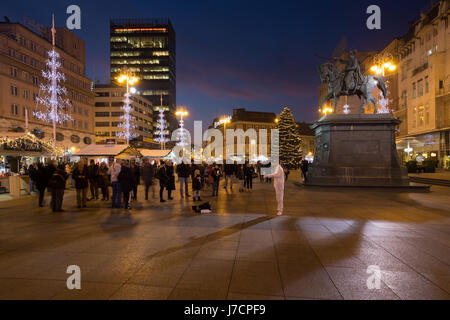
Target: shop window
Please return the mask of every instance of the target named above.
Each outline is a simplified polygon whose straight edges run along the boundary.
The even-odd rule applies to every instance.
[[[80,141],[80,137],[77,135],[72,135],[70,139],[72,143],[79,143]]]

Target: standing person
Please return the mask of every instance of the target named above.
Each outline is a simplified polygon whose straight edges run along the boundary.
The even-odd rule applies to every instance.
[[[196,201],[196,200],[201,201],[200,195],[202,187],[203,187],[203,178],[201,174],[199,169],[196,169],[194,172],[193,177],[194,175],[193,182],[193,189],[194,195],[193,200]]]
[[[30,164],[26,173],[30,178],[30,193],[33,192],[34,192],[34,188],[36,181],[36,163],[32,163],[34,164]]]
[[[301,163],[301,170],[304,181],[304,183],[306,183],[308,182],[307,175],[308,171],[309,163],[306,159],[303,159]]]
[[[173,190],[175,190],[175,180],[174,171],[173,162],[169,160],[167,163],[166,167],[167,183],[168,198],[169,200],[173,200],[173,198],[171,195]]]
[[[80,160],[77,166],[74,170],[72,174],[73,179],[75,180],[75,184],[77,200],[77,208],[85,208],[86,206],[87,199],[88,179],[88,170],[86,165],[85,167],[85,163],[84,160]]]
[[[238,180],[239,180],[239,192],[244,192],[245,186],[245,176],[244,167],[243,165],[239,165],[236,175]]]
[[[213,183],[213,192],[212,196],[218,196],[219,185],[220,183],[220,179],[222,175],[222,173],[218,165],[216,164],[212,171]]]
[[[154,166],[149,163],[148,159],[144,159],[144,162],[142,166],[141,165],[140,173],[145,185],[145,200],[148,200],[148,192],[151,186],[152,192],[152,197],[155,198],[155,187],[154,182],[155,170]]]
[[[134,177],[134,182],[135,182],[133,186],[133,200],[137,200],[137,196],[138,186],[140,184],[141,174],[140,166],[138,164],[137,165],[135,160],[132,160],[131,163],[131,170]]]
[[[251,190],[253,187],[253,182],[254,168],[248,163],[247,162],[245,169],[245,185],[248,190]]]
[[[190,172],[190,168],[184,161],[178,165],[177,168],[177,173],[179,181],[180,189],[180,194],[181,198],[184,198],[183,189],[185,189],[185,193],[186,197],[190,197],[188,190],[188,185]]]
[[[265,182],[264,181],[264,177],[261,172],[262,165],[260,161],[258,161],[257,164],[257,173],[259,177],[261,183]]]
[[[233,180],[232,182],[233,175],[237,174],[236,173],[236,169],[235,164],[225,164],[225,180],[224,189],[227,189],[228,183],[229,180],[230,184],[230,189],[232,192],[233,188]]]
[[[285,176],[284,171],[280,164],[276,167],[275,173],[267,175],[267,177],[272,178],[274,178],[274,186],[276,194],[277,206],[277,215],[280,216],[283,214],[283,210],[284,190],[284,185],[285,179],[284,181]]]
[[[88,179],[91,196],[91,198],[87,200],[98,200],[98,167],[94,160],[90,160],[90,164],[87,168],[87,177]]]
[[[287,181],[290,173],[289,167],[286,166],[284,169],[285,179],[285,181]]]
[[[131,190],[133,190],[133,189],[136,184],[135,180],[135,176],[132,171],[129,164],[128,159],[123,165],[119,174],[117,178],[118,178],[118,182],[120,183],[120,189],[123,195],[124,203],[124,209],[129,210],[132,208],[129,206],[130,194]]]
[[[66,181],[68,177],[67,173],[65,171],[65,166],[60,163],[50,179],[48,184],[51,189],[51,207],[53,212],[65,212],[62,208],[63,197],[66,184]]]
[[[112,164],[109,169],[108,172],[111,178],[112,192],[112,208],[120,208],[121,206],[121,195],[120,184],[117,178],[121,170],[121,161],[120,159],[116,159]]]
[[[47,186],[49,179],[49,174],[45,167],[44,167],[43,163],[39,162],[37,167],[38,167],[36,174],[36,187],[39,193],[38,200],[39,198],[39,207],[43,207],[44,197]]]
[[[160,189],[160,202],[162,203],[167,201],[163,199],[163,193],[165,188],[167,188],[168,180],[168,176],[167,176],[165,163],[162,161],[161,160],[157,173],[157,178],[159,179]]]
[[[105,162],[102,162],[99,167],[98,174],[98,186],[100,187],[102,194],[102,201],[106,201],[109,200],[109,179],[108,170],[109,170]]]

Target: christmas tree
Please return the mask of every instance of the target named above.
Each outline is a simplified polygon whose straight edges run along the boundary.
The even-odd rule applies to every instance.
[[[298,127],[296,123],[292,113],[288,107],[284,108],[279,117],[279,120],[276,127],[279,131],[279,155],[280,163],[284,166],[286,166],[292,169],[296,169],[300,166],[302,158],[301,143],[301,139],[298,131]]]
[[[65,81],[65,75],[60,71],[61,65],[59,53],[55,49],[55,34],[56,30],[54,26],[54,19],[52,19],[52,40],[53,46],[51,50],[47,52],[48,58],[46,62],[46,68],[42,72],[42,76],[45,81],[40,86],[41,93],[37,98],[37,103],[44,106],[44,110],[34,112],[34,116],[39,119],[49,123],[53,123],[53,144],[55,144],[56,138],[56,125],[72,119],[72,118],[67,112],[71,105],[69,100],[66,98],[67,92],[66,88],[59,83]]]

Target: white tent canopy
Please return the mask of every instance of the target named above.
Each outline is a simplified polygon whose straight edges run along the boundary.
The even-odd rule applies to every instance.
[[[167,157],[171,151],[172,150],[162,150],[154,149],[156,150],[148,149],[139,149],[139,151],[142,155],[143,157],[152,158],[158,158],[158,159]]]

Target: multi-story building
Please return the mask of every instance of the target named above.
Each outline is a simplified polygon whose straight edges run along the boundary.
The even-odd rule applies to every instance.
[[[399,72],[398,89],[400,100],[399,117],[405,122],[401,128],[397,143],[399,151],[403,152],[404,160],[415,158],[419,155],[426,159],[438,160],[440,165],[445,168],[450,168],[450,70],[449,60],[450,56],[450,44],[448,15],[450,7],[450,0],[440,0],[428,12],[421,14],[420,19],[412,24],[399,49]]]
[[[170,125],[170,130],[176,128],[176,119],[174,114],[176,109],[176,61],[175,32],[169,19],[112,19],[110,23],[110,64],[111,82],[115,80],[125,66],[139,77],[140,81],[137,85],[137,93],[152,103],[154,114],[153,122],[155,129],[158,116],[158,111],[162,108],[165,112]]]
[[[43,111],[43,106],[39,105],[36,100],[40,93],[39,85],[44,81],[41,72],[46,66],[47,52],[52,49],[50,28],[43,28],[38,32],[19,23],[6,22],[0,22],[0,131],[23,131],[28,130],[43,139],[53,139],[53,125],[39,120],[33,115],[35,111]],[[65,74],[66,80],[63,84],[66,88],[72,108],[69,112],[73,119],[62,124],[57,124],[56,145],[63,148],[67,151],[76,151],[94,142],[94,119],[93,115],[94,95],[90,88],[92,81],[85,76],[85,50],[84,41],[65,28],[56,28],[56,50],[60,55],[62,67],[61,71]]]
[[[103,144],[111,143],[118,144],[126,144],[126,139],[117,137],[116,133],[122,129],[117,126],[124,121],[120,118],[125,113],[122,109],[124,102],[124,95],[126,92],[126,88],[110,84],[97,84],[94,89],[95,95],[95,128],[96,144]],[[153,116],[152,103],[143,97],[138,95],[131,95],[131,102],[132,110],[131,114],[135,119],[134,123],[137,128],[133,132],[140,136],[131,140],[129,143],[136,147],[149,147],[153,142]]]
[[[224,160],[234,156],[236,158],[245,158],[245,160],[251,160],[259,157],[262,149],[260,145],[260,130],[263,129],[267,130],[267,154],[270,158],[271,150],[271,129],[275,129],[277,117],[275,113],[265,112],[248,111],[244,108],[234,109],[229,123],[224,124],[219,122],[219,118],[214,120],[215,125],[214,126],[221,131],[224,136],[223,158]],[[238,154],[237,139],[235,138],[233,143],[235,152],[231,155],[227,155],[226,150],[227,141],[223,130],[234,130],[241,129],[245,132],[250,129],[254,129],[256,134],[253,138],[247,137],[244,149],[244,154]],[[256,153],[252,154],[252,150],[256,150]]]

